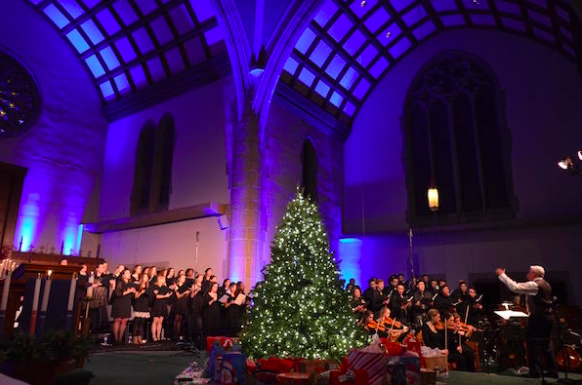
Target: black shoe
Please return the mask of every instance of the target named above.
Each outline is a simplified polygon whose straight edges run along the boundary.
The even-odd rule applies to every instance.
[[[558,372],[546,372],[548,373],[544,373],[544,377],[558,379],[559,377],[559,376]]]

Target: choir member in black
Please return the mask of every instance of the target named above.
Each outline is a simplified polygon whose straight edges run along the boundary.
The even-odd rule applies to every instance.
[[[243,282],[239,281],[237,284],[237,290],[235,294],[236,296],[243,295],[245,296],[244,302],[239,306],[238,310],[238,314],[234,324],[235,330],[235,335],[237,335],[242,327],[245,316],[247,310],[247,306],[250,306],[250,298],[246,295],[245,286]]]
[[[210,288],[208,293],[204,294],[204,300],[203,321],[205,336],[215,336],[219,332],[221,323],[220,315],[221,307],[219,302],[217,293],[218,289],[218,283],[215,282],[210,284]]]
[[[219,287],[218,291],[218,295],[219,299],[223,297],[229,290],[231,284],[231,280],[227,278],[225,279],[224,280],[222,286]]]
[[[133,340],[135,344],[140,344],[145,343],[145,338],[146,336],[145,329],[147,321],[150,317],[150,302],[149,281],[149,276],[143,272],[138,282],[134,282],[134,286],[136,290],[134,294],[133,305],[134,312],[133,327]]]
[[[154,300],[152,310],[152,315],[153,319],[151,327],[152,336],[152,340],[157,343],[161,338],[161,334],[164,318],[168,317],[168,300],[172,295],[172,291],[167,287],[164,276],[160,273],[156,278],[156,284],[151,287],[151,292]]]
[[[150,268],[151,267],[147,266],[143,268],[142,274],[148,275],[149,278],[150,276]]]
[[[375,278],[372,278],[368,280],[368,284],[369,284],[368,288],[364,291],[363,296],[367,304],[367,307],[371,305],[373,296],[377,290],[376,289],[376,282]]]
[[[433,297],[434,298],[439,292],[438,281],[434,279],[432,279],[429,281],[429,285],[427,286],[427,290]]]
[[[434,300],[434,306],[442,315],[446,312],[450,312],[453,304],[448,285],[444,284],[441,288],[440,292],[438,294]]]
[[[377,283],[375,278],[369,279],[369,288],[365,290],[363,296],[366,302],[367,309],[373,312],[376,317],[383,306],[382,303],[383,302],[381,293],[377,289]]]
[[[91,300],[89,302],[89,314],[91,333],[97,333],[104,329],[102,326],[108,321],[106,307],[108,303],[108,281],[104,282],[106,267],[106,263],[98,265],[98,266],[95,272],[94,279],[94,283],[92,284],[93,292]]]
[[[425,283],[425,287],[427,292],[430,286],[430,280],[428,275],[427,274],[423,274],[422,276],[421,274],[421,280]]]
[[[392,275],[389,279],[389,281],[390,285],[385,289],[385,295],[387,295],[391,301],[393,295],[394,296],[395,296],[397,292],[397,287],[399,283],[399,280],[397,276]]]
[[[418,281],[416,286],[417,288],[413,295],[413,315],[416,327],[422,326],[426,313],[430,306],[432,301],[432,298],[430,294],[426,289],[425,282],[422,280]]]
[[[352,308],[352,313],[356,314],[359,318],[366,310],[366,303],[364,299],[361,295],[361,289],[357,286],[356,285],[352,291],[352,297],[350,302],[351,310]]]
[[[78,275],[77,286],[75,294],[76,300],[75,302],[78,303],[80,299],[81,299],[85,298],[87,290],[88,284],[88,270],[87,265],[83,264],[81,267]]]
[[[157,269],[155,266],[151,266],[149,276],[151,277],[150,282],[150,287],[153,287],[157,282]]]
[[[204,294],[201,289],[203,276],[199,274],[193,279],[193,284],[190,290],[190,303],[189,336],[197,347],[202,348],[203,320],[204,298]]]
[[[447,313],[447,337],[445,346],[445,333],[444,322],[441,322],[441,316],[437,309],[432,309],[428,311],[428,319],[422,327],[422,335],[424,344],[431,348],[437,348],[445,351],[448,356],[448,362],[455,362],[457,365],[457,370],[464,371],[475,371],[474,362],[474,352],[464,344],[459,344],[458,335],[455,331],[454,320],[453,316]]]
[[[399,283],[396,290],[396,294],[393,295],[390,301],[389,306],[392,315],[394,319],[405,325],[409,325],[408,314],[408,310],[411,306],[411,303],[405,295],[405,289],[404,285]]]
[[[131,280],[133,282],[139,282],[143,269],[141,265],[136,265],[133,269],[132,271]]]
[[[379,301],[374,305],[374,310],[372,311],[376,311],[376,309],[381,310],[383,307],[388,305],[389,303],[388,296],[384,293],[386,292],[384,282],[381,278],[376,281],[377,283],[377,288],[379,295],[375,301]]]
[[[234,336],[236,332],[236,325],[238,317],[239,309],[239,305],[235,303],[237,289],[237,285],[235,283],[231,283],[228,290],[224,293],[222,297],[219,297],[224,304],[225,324],[226,336]]]
[[[454,290],[451,294],[452,299],[453,303],[463,302],[467,300],[468,298],[468,287],[466,283],[466,282],[461,280],[457,289]]]
[[[188,314],[188,301],[190,292],[190,288],[185,284],[186,279],[185,275],[180,275],[177,279],[174,290],[175,292],[175,299],[172,305],[172,310],[174,314],[173,329],[173,333],[172,335],[175,340],[180,340],[182,336],[182,323],[185,318]]]
[[[116,284],[112,299],[112,307],[111,316],[114,320],[113,324],[114,344],[120,344],[123,342],[124,335],[128,320],[131,316],[132,298],[137,289],[131,284],[131,274],[130,270],[126,269],[120,274],[120,279]]]
[[[467,305],[469,308],[468,318],[467,323],[473,326],[478,328],[482,328],[485,321],[485,316],[481,302],[482,296],[478,296],[476,291],[473,287],[468,290],[469,296],[467,301]],[[462,314],[463,318],[466,314]]]
[[[176,282],[177,281],[177,277],[175,275],[175,269],[173,268],[169,268],[167,271],[166,279],[166,283],[169,288],[173,290]]]
[[[193,286],[194,282],[194,278],[195,278],[194,274],[194,270],[191,268],[187,268],[186,271],[186,285],[190,288]]]
[[[202,281],[202,290],[204,293],[208,293],[210,288],[211,282],[211,278],[213,277],[212,270],[211,268],[207,268],[205,271]]]

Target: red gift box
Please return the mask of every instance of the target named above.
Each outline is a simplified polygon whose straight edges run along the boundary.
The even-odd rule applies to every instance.
[[[231,348],[234,344],[239,342],[239,338],[232,337],[218,336],[213,336],[211,337],[207,337],[206,340],[206,350],[209,355],[212,350],[212,345],[213,347],[214,343],[218,341],[223,348],[227,349]]]
[[[378,345],[372,345],[362,349],[353,349],[348,354],[348,366],[352,371],[363,370],[367,372],[369,385],[385,385],[387,382],[387,356]]]

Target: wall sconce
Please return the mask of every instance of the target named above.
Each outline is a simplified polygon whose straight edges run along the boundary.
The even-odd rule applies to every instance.
[[[579,160],[581,160],[582,162],[582,149],[578,150],[578,154],[577,152]]]
[[[435,185],[432,181],[431,184],[428,190],[428,199],[429,209],[434,212],[438,210],[439,206],[439,194],[438,190]]]
[[[558,162],[558,165],[561,169],[569,171],[572,175],[577,175],[579,172],[579,165],[574,163],[573,159],[571,156],[567,156],[567,157],[563,159]],[[578,150],[578,156],[582,161],[582,150]]]

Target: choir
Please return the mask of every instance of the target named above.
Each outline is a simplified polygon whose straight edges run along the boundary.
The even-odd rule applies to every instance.
[[[113,273],[109,273],[107,262],[98,266],[94,272],[88,272],[86,265],[80,268],[77,295],[81,297],[89,296],[88,309],[91,332],[95,334],[112,330],[114,344],[124,344],[129,321],[131,319],[132,343],[138,345],[151,341],[156,342],[168,338],[175,340],[190,340],[201,348],[205,337],[218,335],[235,336],[239,334],[249,303],[243,282],[235,283],[226,278],[220,288],[211,268],[206,269],[202,275],[190,268],[176,272],[173,268],[159,270],[154,266],[144,267],[138,264],[130,270],[119,264]],[[107,310],[110,304],[110,316]]]

